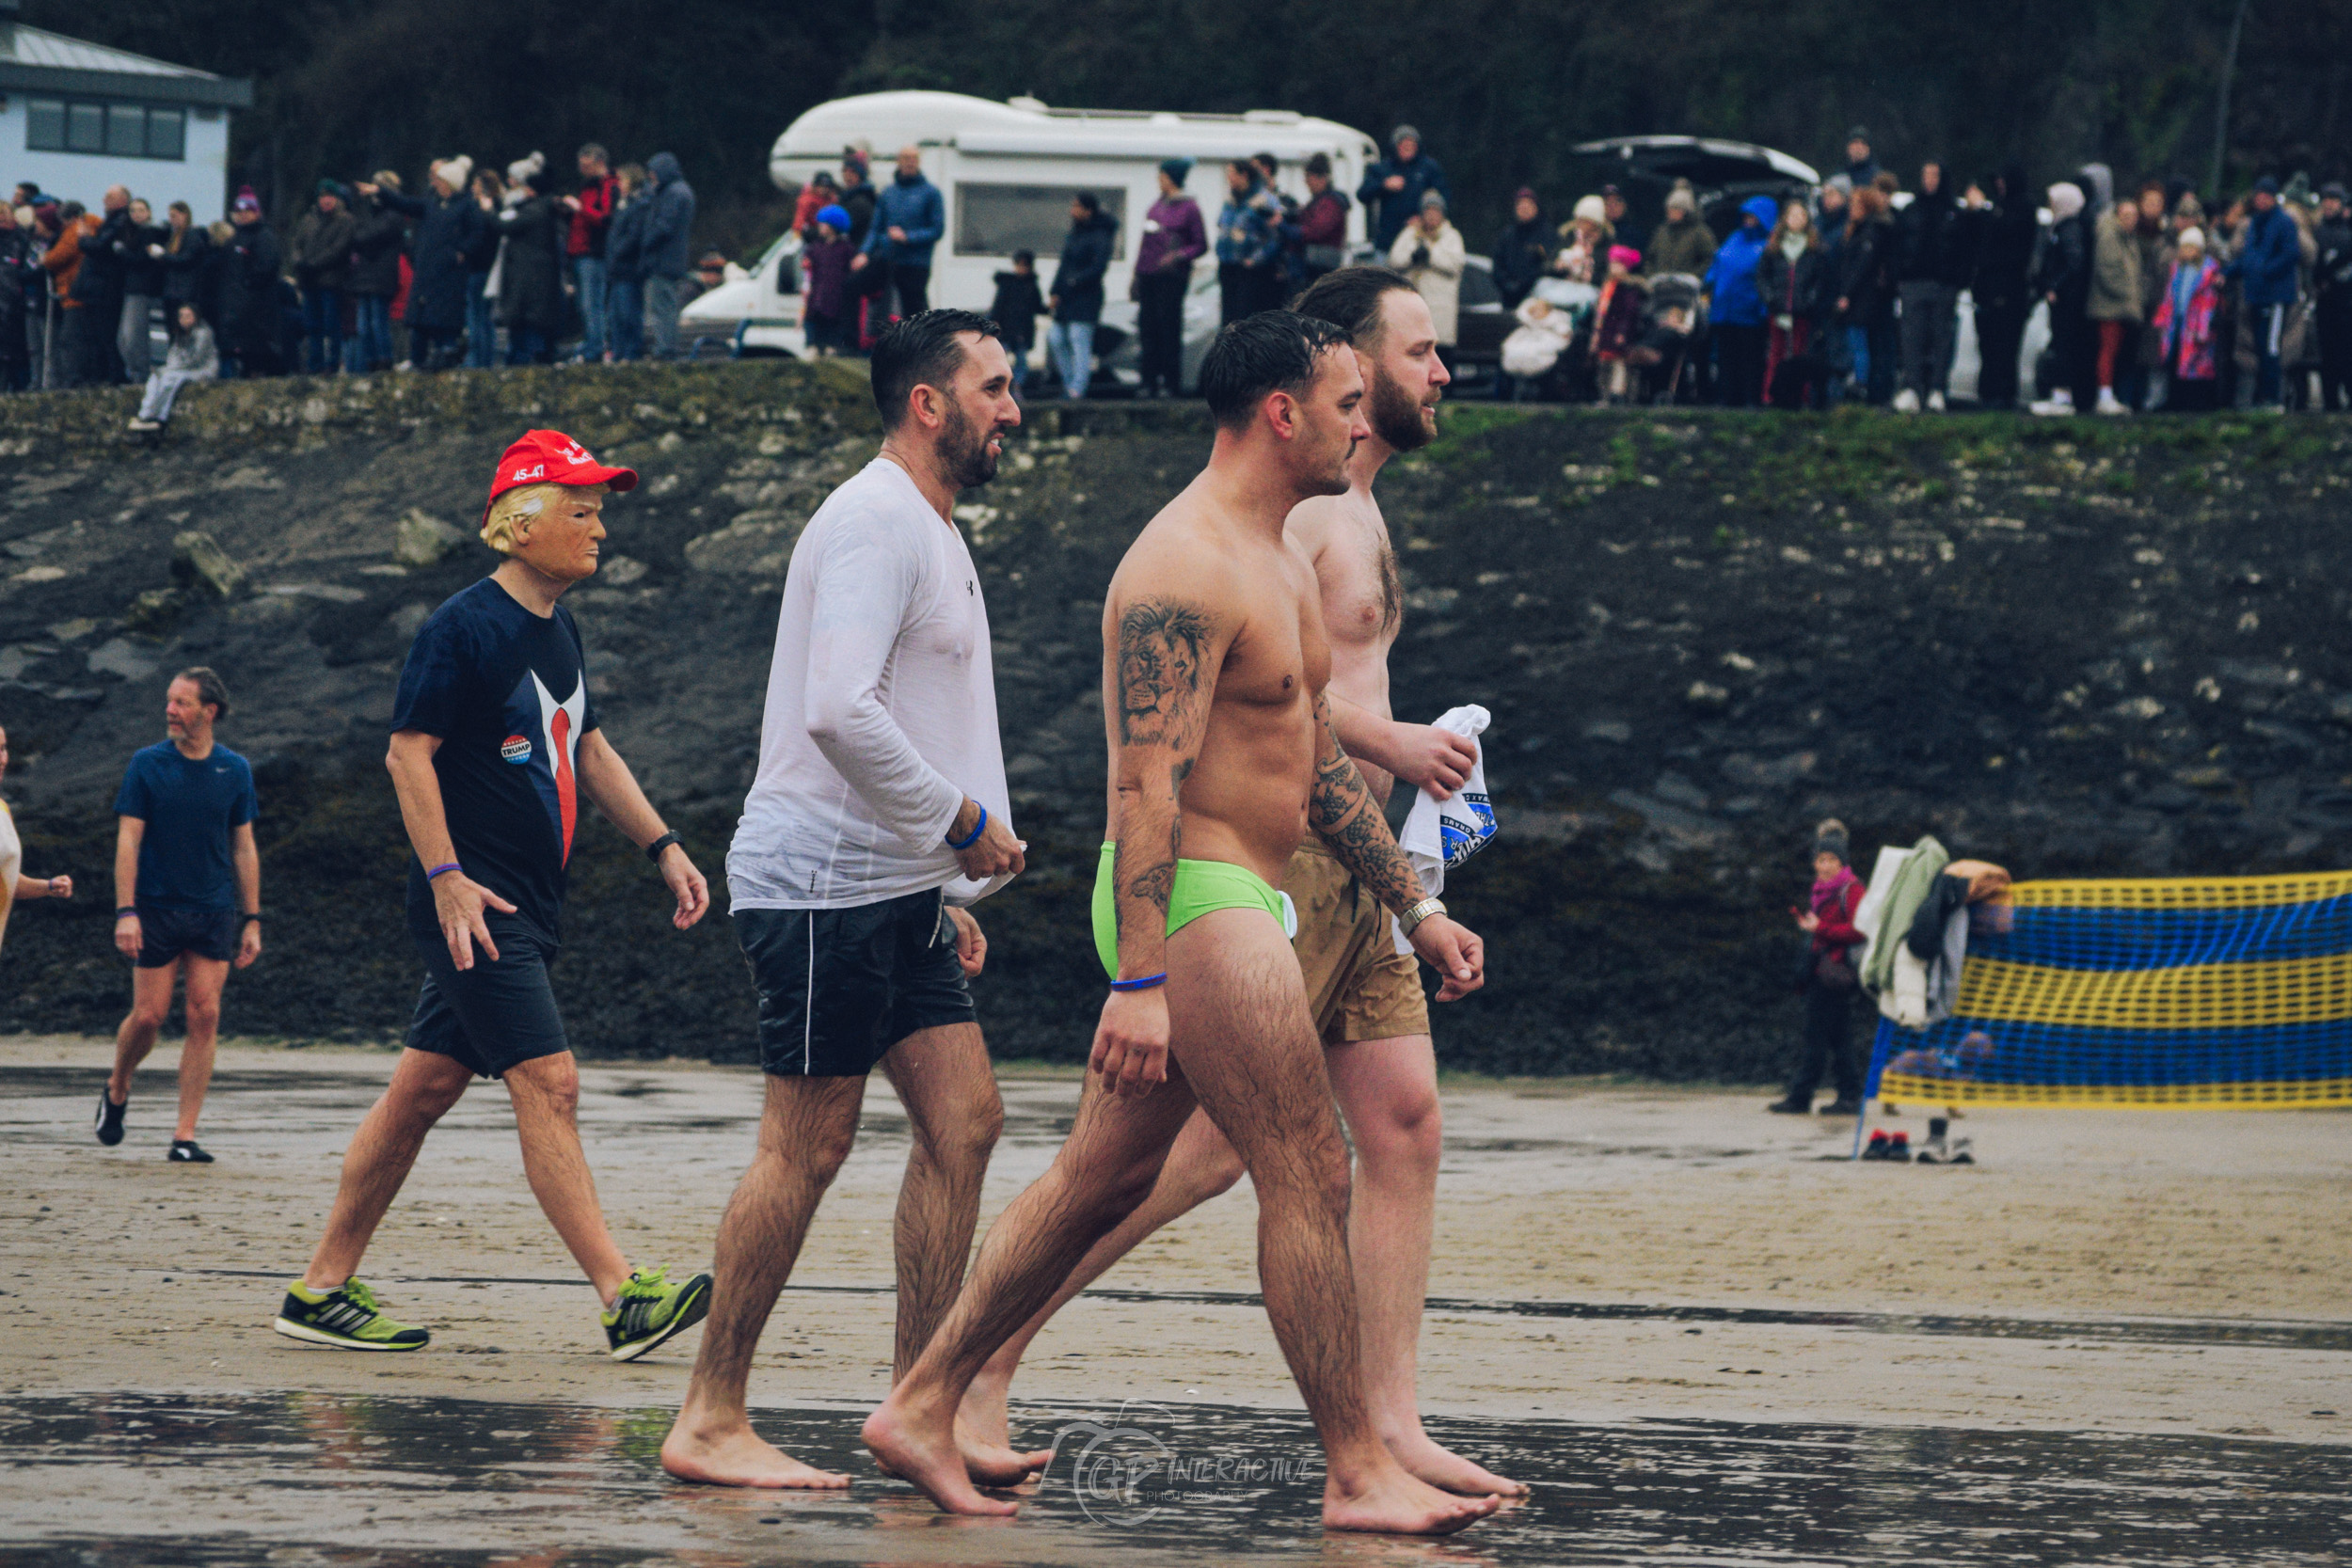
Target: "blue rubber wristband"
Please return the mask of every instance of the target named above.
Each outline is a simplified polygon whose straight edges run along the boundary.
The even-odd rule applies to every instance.
[[[961,841],[947,839],[947,846],[951,850],[960,852],[968,848],[977,842],[988,825],[989,816],[985,803],[978,803],[978,819],[970,834]]]
[[[1124,980],[1114,979],[1109,983],[1113,991],[1136,991],[1157,988],[1167,983],[1168,975],[1163,972],[1153,975]]]
[[[461,869],[459,863],[448,863],[430,869],[425,873],[429,882],[443,874]]]

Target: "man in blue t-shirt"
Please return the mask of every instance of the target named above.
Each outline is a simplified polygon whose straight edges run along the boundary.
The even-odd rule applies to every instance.
[[[575,1122],[579,1077],[548,981],[580,804],[591,802],[654,860],[675,898],[675,927],[689,929],[708,911],[708,887],[604,736],[586,687],[580,632],[558,597],[596,570],[604,496],[634,487],[635,472],[598,465],[578,443],[555,431],[531,431],[506,451],[492,484],[481,536],[505,558],[492,576],[448,600],[420,628],[400,678],[388,761],[414,854],[406,892],[406,925],[427,969],[400,1063],[348,1148],[328,1226],[303,1277],[290,1284],[274,1329],[293,1338],[351,1350],[409,1352],[428,1343],[427,1331],[389,1320],[354,1272],[430,1130],[478,1076],[502,1079],[510,1095],[532,1192],[604,1302],[603,1323],[612,1358],[631,1361],[699,1321],[708,1309],[710,1275],[671,1283],[662,1269],[633,1270],[613,1242],[600,1211]]]
[[[246,968],[261,955],[260,869],[252,825],[258,806],[247,761],[214,740],[215,724],[230,711],[225,684],[209,667],[181,671],[167,688],[167,739],[134,754],[114,805],[119,819],[115,871],[117,899],[116,947],[134,961],[134,1006],[118,1031],[115,1065],[97,1108],[94,1132],[103,1145],[119,1145],[134,1070],[151,1051],[169,1010],[176,980],[184,973],[184,1040],[179,1069],[179,1117],[167,1156],[173,1163],[211,1163],[213,1157],[195,1141],[196,1125],[212,1074],[222,991],[230,967]]]

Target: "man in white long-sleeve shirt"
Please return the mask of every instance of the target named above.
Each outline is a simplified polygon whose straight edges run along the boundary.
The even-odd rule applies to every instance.
[[[875,346],[871,379],[887,434],[880,455],[826,499],[798,542],[789,566],[766,702],[759,766],[727,863],[732,915],[757,990],[766,1101],[756,1153],[723,1220],[716,1245],[714,1307],[683,1407],[661,1450],[664,1468],[685,1480],[744,1486],[844,1488],[849,1478],[799,1464],[755,1435],[746,1418],[745,1385],[758,1337],[791,1270],[816,1206],[854,1140],[866,1077],[879,1063],[911,1117],[914,1145],[897,1212],[898,1371],[910,1367],[961,1286],[986,1164],[1002,1123],[1001,1105],[967,987],[986,950],[966,904],[1024,867],[1011,826],[993,692],[989,627],[973,559],[948,515],[957,493],[993,478],[1005,432],[1021,422],[996,324],[971,312],[940,309],[895,325]],[[1026,1471],[974,1477],[1007,1483]]]

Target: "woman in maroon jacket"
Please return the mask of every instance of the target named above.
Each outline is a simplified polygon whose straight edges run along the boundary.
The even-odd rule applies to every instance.
[[[1348,198],[1331,186],[1331,166],[1327,155],[1317,151],[1303,166],[1311,198],[1300,210],[1296,221],[1300,249],[1301,280],[1298,291],[1302,293],[1324,276],[1345,263]]]
[[[1172,158],[1161,164],[1158,173],[1159,198],[1147,212],[1130,292],[1139,305],[1138,325],[1141,397],[1181,396],[1184,304],[1194,261],[1208,249],[1204,222],[1199,207],[1184,191],[1184,183],[1193,166],[1190,159]]]
[[[1813,1096],[1826,1069],[1834,1078],[1837,1098],[1821,1115],[1859,1116],[1864,1084],[1852,1042],[1853,1007],[1862,949],[1867,941],[1852,923],[1867,889],[1849,863],[1849,834],[1843,823],[1832,817],[1816,829],[1813,858],[1815,874],[1808,911],[1791,912],[1809,940],[1799,985],[1805,1006],[1804,1056],[1785,1098],[1767,1107],[1777,1114],[1811,1114]]]

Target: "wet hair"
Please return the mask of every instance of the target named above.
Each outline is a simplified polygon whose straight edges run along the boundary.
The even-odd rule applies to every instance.
[[[1339,268],[1322,277],[1292,304],[1297,313],[1337,326],[1352,342],[1370,349],[1377,341],[1382,325],[1381,309],[1384,297],[1391,293],[1419,293],[1404,274],[1387,266],[1360,265]]]
[[[221,677],[211,667],[196,666],[183,669],[173,676],[171,684],[186,681],[196,685],[199,704],[213,706],[215,721],[228,718],[230,708],[229,694]]]
[[[875,344],[870,362],[872,392],[886,431],[896,431],[905,420],[909,396],[918,385],[945,388],[961,367],[967,356],[958,338],[965,333],[1001,340],[1002,330],[995,321],[976,311],[935,308],[892,325]]]
[[[1227,325],[1215,336],[1200,363],[1198,388],[1220,429],[1243,429],[1266,397],[1278,391],[1298,394],[1316,375],[1322,355],[1349,341],[1343,329],[1327,321],[1288,310],[1266,310]]]

